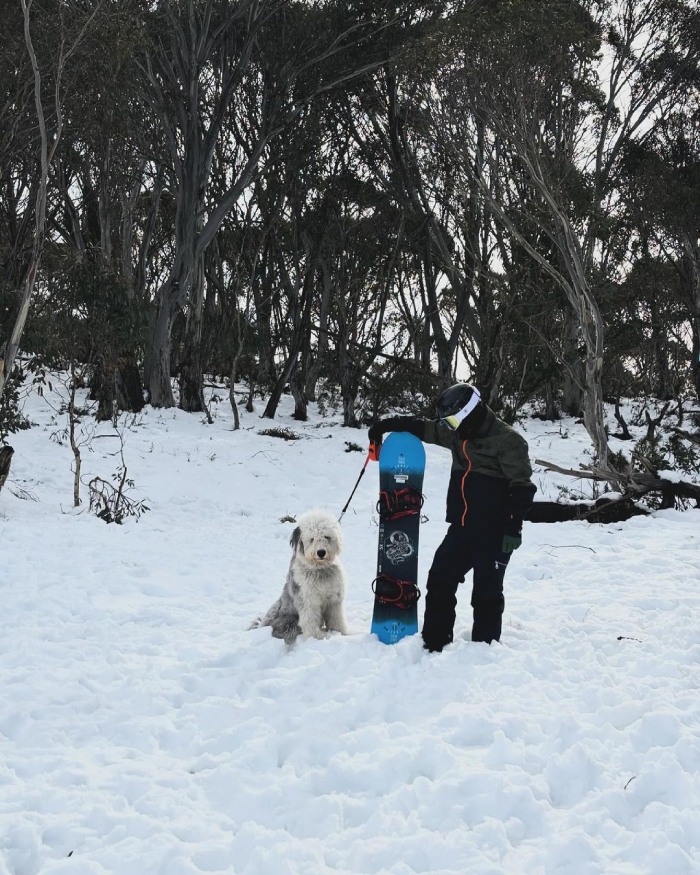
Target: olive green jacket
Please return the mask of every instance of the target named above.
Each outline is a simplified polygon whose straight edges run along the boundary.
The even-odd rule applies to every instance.
[[[532,481],[532,469],[529,458],[527,441],[511,427],[502,421],[489,409],[485,421],[475,437],[465,441],[439,420],[424,421],[422,439],[426,443],[438,445],[450,450],[452,454],[452,470],[447,499],[447,521],[465,526],[474,524],[492,526],[498,522],[504,530],[518,531],[525,514],[532,503],[536,488]]]

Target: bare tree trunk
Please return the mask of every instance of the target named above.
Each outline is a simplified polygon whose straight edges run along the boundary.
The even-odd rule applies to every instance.
[[[343,393],[343,426],[356,428],[358,425],[355,409],[356,403],[356,393],[353,393],[349,387]]]
[[[341,375],[341,393],[343,408],[343,426],[356,428],[358,426],[355,408],[357,393],[357,383],[352,363],[347,360],[347,356],[342,357],[346,360],[342,362]]]
[[[14,452],[13,448],[9,446],[0,447],[0,491],[1,491],[9,475],[12,457]]]
[[[608,439],[605,427],[604,400],[602,377],[604,361],[604,325],[601,312],[584,276],[583,268],[576,243],[570,228],[564,230],[571,256],[572,289],[575,296],[569,303],[578,305],[586,350],[584,406],[583,414],[584,424],[596,451],[598,463],[604,469],[608,467]]]
[[[586,391],[584,395],[584,409],[583,414],[584,424],[589,435],[591,436],[600,466],[606,468],[608,464],[608,442],[604,419],[604,405],[602,381],[603,357],[589,354],[586,358]]]
[[[688,296],[692,341],[692,352],[691,371],[693,383],[698,401],[700,401],[700,259],[698,248],[687,235],[683,241],[688,269],[684,273],[688,278],[689,292]]]
[[[200,258],[188,305],[179,381],[180,394],[179,405],[181,409],[190,412],[200,412],[204,410],[203,387],[202,338],[203,316],[203,308],[205,284],[203,259]]]
[[[234,431],[239,430],[240,428],[240,416],[235,396],[235,385],[237,377],[237,369],[238,355],[236,355],[233,360],[230,377],[229,396],[229,400],[232,410],[234,421]]]
[[[285,387],[290,379],[296,364],[299,353],[298,349],[291,351],[283,372],[278,378],[269,398],[262,416],[263,418],[274,419],[280,401]]]
[[[149,396],[149,403],[155,407],[171,407],[175,404],[170,375],[171,341],[171,333],[173,318],[170,301],[166,291],[159,290],[154,318],[150,344],[145,364],[145,381]]]
[[[549,421],[556,421],[560,418],[555,399],[552,380],[548,379],[545,384],[545,418]]]
[[[145,405],[141,380],[136,354],[132,351],[118,357],[115,375],[115,391],[118,410],[127,411],[137,413],[141,411]]]
[[[40,176],[35,203],[35,234],[30,260],[22,282],[19,310],[17,314],[12,332],[3,352],[3,366],[0,370],[0,395],[2,395],[6,383],[11,375],[28,314],[31,300],[44,247],[48,179],[50,169],[62,131],[62,110],[60,102],[60,90],[61,76],[65,62],[65,56],[61,50],[56,74],[55,95],[56,130],[53,141],[50,146],[42,100],[42,81],[30,28],[30,10],[33,0],[21,0],[24,19],[24,37],[34,76],[34,99],[40,135]]]
[[[305,382],[302,364],[303,357],[299,356],[290,378],[290,389],[295,402],[294,419],[298,421],[307,421],[308,417],[308,400],[305,391]]]
[[[651,326],[651,337],[653,353],[655,382],[650,389],[659,400],[665,401],[673,398],[675,394],[671,380],[668,355],[667,335],[660,310],[657,292],[659,287],[658,270],[650,254],[648,237],[645,232],[642,239],[643,254],[645,268],[649,278],[649,311]]]
[[[7,382],[11,375],[27,319],[45,242],[45,231],[49,172],[61,137],[63,121],[61,101],[61,87],[63,70],[68,59],[77,47],[85,32],[100,8],[100,2],[83,25],[70,49],[66,51],[62,40],[55,73],[54,98],[55,131],[50,145],[42,100],[42,79],[31,35],[30,12],[33,0],[20,0],[24,19],[24,37],[32,68],[34,83],[34,99],[40,136],[40,174],[35,197],[35,232],[30,260],[22,282],[19,308],[9,340],[0,349],[0,397],[3,393]],[[8,476],[13,451],[11,447],[3,447],[0,451],[0,490]]]
[[[236,308],[236,319],[238,330],[238,343],[237,348],[232,358],[230,374],[229,399],[234,417],[234,430],[240,430],[240,416],[237,403],[235,397],[235,385],[238,378],[238,364],[243,351],[244,344],[242,330],[240,314],[235,297],[234,298],[234,305]],[[252,412],[252,382],[251,380],[250,408],[247,412]],[[248,314],[246,313],[246,319]]]
[[[322,292],[319,319],[319,335],[315,359],[311,363],[307,370],[305,390],[307,398],[311,401],[316,401],[316,388],[319,376],[325,367],[328,353],[328,328],[331,300],[332,282],[330,269],[325,259],[319,258],[322,280]]]
[[[418,163],[406,138],[402,116],[398,106],[399,97],[397,79],[393,74],[386,73],[387,107],[387,133],[385,146],[396,169],[406,198],[420,227],[421,249],[421,271],[426,297],[424,311],[426,322],[430,324],[438,362],[438,372],[446,384],[453,378],[454,361],[462,332],[465,326],[479,344],[481,340],[481,328],[471,303],[469,293],[474,277],[473,239],[478,239],[479,227],[476,215],[472,209],[472,229],[465,254],[467,261],[465,270],[458,268],[453,257],[454,243],[435,216],[418,170]],[[445,332],[437,285],[437,274],[442,271],[448,279],[454,296],[452,318],[453,323],[449,336]],[[475,192],[467,194],[473,205]],[[481,144],[482,125],[477,139]]]
[[[562,381],[562,409],[571,416],[579,417],[582,413],[583,407],[583,376],[581,363],[578,351],[579,341],[579,324],[573,309],[567,308],[564,315],[564,332],[562,340],[562,357],[568,366],[563,368]]]
[[[79,507],[81,503],[80,494],[81,458],[80,448],[76,440],[76,427],[78,420],[76,415],[75,404],[76,393],[79,380],[75,370],[75,362],[71,361],[71,374],[69,390],[68,418],[69,426],[69,439],[74,458],[73,507]]]
[[[474,176],[495,215],[528,253],[561,287],[577,320],[586,351],[585,360],[583,411],[584,424],[593,444],[600,467],[605,468],[608,463],[608,445],[604,422],[602,375],[604,359],[604,325],[601,313],[586,276],[585,261],[580,242],[565,210],[557,201],[555,193],[531,143],[525,138],[515,143],[519,159],[527,170],[530,181],[541,196],[551,216],[552,227],[548,234],[556,243],[563,270],[550,262],[515,225],[501,203],[494,197],[481,174]]]
[[[274,385],[277,379],[275,363],[275,353],[271,327],[273,294],[270,278],[270,247],[268,243],[265,247],[253,278],[253,293],[256,318],[257,354],[257,372],[255,376],[255,381],[259,387],[268,387]]]

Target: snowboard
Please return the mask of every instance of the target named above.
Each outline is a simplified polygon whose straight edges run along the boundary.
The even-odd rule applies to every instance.
[[[425,467],[425,451],[421,441],[411,433],[396,432],[390,434],[382,444],[379,457],[380,493],[378,504],[379,524],[377,575],[372,587],[375,595],[371,630],[383,643],[392,644],[418,631],[417,605],[420,594],[417,585],[420,514],[423,501],[422,490]]]

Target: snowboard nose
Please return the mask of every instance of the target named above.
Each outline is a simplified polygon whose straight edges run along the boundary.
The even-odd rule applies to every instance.
[[[324,549],[319,549],[317,552],[317,556],[321,559],[323,559],[326,555],[326,550]]]

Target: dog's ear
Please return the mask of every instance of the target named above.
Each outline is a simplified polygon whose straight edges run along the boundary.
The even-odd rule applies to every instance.
[[[301,536],[301,532],[300,527],[297,526],[293,531],[290,540],[290,544],[295,552],[300,542]]]

